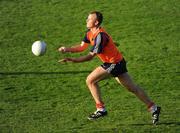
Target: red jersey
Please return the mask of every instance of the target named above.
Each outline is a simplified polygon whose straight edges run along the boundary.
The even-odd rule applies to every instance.
[[[123,58],[123,56],[119,50],[118,52],[118,50],[114,43],[112,39],[103,28],[100,27],[94,34],[89,30],[86,34],[85,38],[82,40],[86,43],[90,43],[92,46],[91,52],[96,53],[98,57],[103,61],[101,62],[112,63],[116,63],[122,60]]]

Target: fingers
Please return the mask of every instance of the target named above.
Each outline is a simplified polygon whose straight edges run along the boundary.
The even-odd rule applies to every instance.
[[[71,58],[66,58],[62,59],[58,61],[59,63],[68,62],[73,62],[73,59]]]
[[[66,62],[66,60],[64,59],[62,59],[57,62],[61,63]]]
[[[67,52],[66,47],[60,47],[58,50],[58,51],[63,53]]]

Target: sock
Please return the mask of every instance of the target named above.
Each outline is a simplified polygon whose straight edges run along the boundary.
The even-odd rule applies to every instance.
[[[107,110],[104,108],[97,108],[97,111],[105,112]]]
[[[99,103],[96,103],[97,112],[98,111],[106,112],[104,111],[106,111],[105,106],[103,102]]]
[[[157,107],[153,102],[148,105],[148,110],[152,113],[154,113],[157,109]]]

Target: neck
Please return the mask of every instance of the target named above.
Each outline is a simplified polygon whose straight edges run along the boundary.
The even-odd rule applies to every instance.
[[[100,27],[94,27],[90,29],[93,34],[96,33],[99,28]]]

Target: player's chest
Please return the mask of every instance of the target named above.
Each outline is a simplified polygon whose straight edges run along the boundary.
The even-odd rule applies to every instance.
[[[91,45],[95,45],[95,42],[96,36],[91,34],[89,36],[89,40]]]

